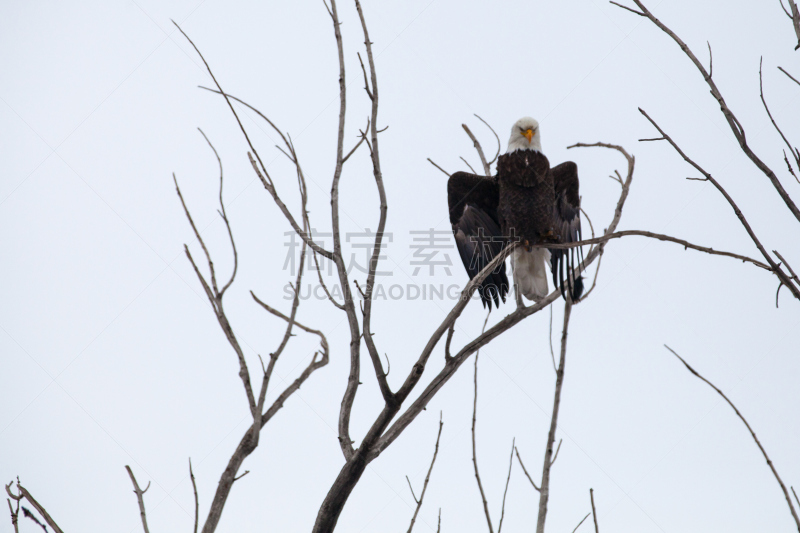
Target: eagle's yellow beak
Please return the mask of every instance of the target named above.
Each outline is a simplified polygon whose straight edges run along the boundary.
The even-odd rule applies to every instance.
[[[532,129],[528,129],[521,133],[527,139],[530,144],[532,137],[534,134]]]

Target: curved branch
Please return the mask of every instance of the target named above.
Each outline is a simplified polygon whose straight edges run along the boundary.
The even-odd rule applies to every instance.
[[[492,160],[488,162],[488,165],[492,165],[498,158],[500,154],[501,148],[501,143],[499,137],[495,131],[488,122],[487,122],[478,115],[474,114],[475,118],[476,117],[487,126],[494,135],[497,141],[498,145],[497,151],[495,155]]]
[[[680,360],[691,373],[716,391],[729,405],[744,424],[764,457],[774,476],[779,484],[784,495],[799,532],[800,530],[800,520],[786,488],[773,463],[751,427],[741,413],[732,402],[721,390],[691,367],[684,359],[668,346],[664,345],[668,350]]]

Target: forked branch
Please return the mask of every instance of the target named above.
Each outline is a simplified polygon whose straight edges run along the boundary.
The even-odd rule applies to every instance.
[[[4,486],[9,497],[19,503],[24,499],[28,501],[55,533],[63,533],[62,529],[60,528],[45,509],[30,493],[27,489],[20,484],[19,479],[17,479],[16,486],[18,494],[13,494],[11,488],[13,481]],[[19,509],[19,504],[16,508]]]
[[[140,513],[144,533],[149,533],[147,522],[146,513],[143,498],[144,493],[149,489],[150,481],[143,491],[139,485],[129,465],[125,466],[134,487],[134,492],[136,495]]]

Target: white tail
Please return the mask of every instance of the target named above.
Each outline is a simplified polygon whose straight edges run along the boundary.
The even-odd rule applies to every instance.
[[[528,252],[523,248],[519,247],[513,251],[511,260],[514,283],[518,291],[529,300],[537,302],[548,294],[548,272],[547,265],[550,260],[550,251],[543,248],[535,248]]]

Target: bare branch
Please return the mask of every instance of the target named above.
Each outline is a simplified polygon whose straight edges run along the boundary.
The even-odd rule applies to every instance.
[[[561,446],[563,439],[560,439],[554,455],[551,464],[551,466],[556,462]]]
[[[342,163],[346,162],[356,151],[366,139],[366,133],[369,129],[370,125],[370,119],[368,116],[367,123],[365,130],[359,135],[359,140],[356,144],[342,159]]]
[[[800,281],[795,273],[792,268],[779,252],[777,250],[773,250],[773,252],[779,259],[787,268],[789,271],[791,275],[793,280],[798,281]]]
[[[549,344],[551,356],[554,372],[557,372],[557,370],[554,353],[552,338],[552,327],[553,309],[551,305],[549,308],[550,312],[549,321]]]
[[[790,289],[795,297],[800,299],[800,289],[790,282],[788,277],[771,258],[762,245],[755,233],[739,208],[733,199],[719,183],[719,182],[684,153],[676,143],[658,125],[645,111],[639,108],[640,111],[647,119],[667,140],[683,159],[701,173],[706,179],[712,183],[725,198],[744,227],[750,237],[768,263],[772,272]]]
[[[445,361],[448,362],[452,357],[450,353],[450,347],[454,332],[455,322],[452,323],[448,331],[445,347]]]
[[[220,214],[226,226],[231,244],[234,261],[234,267],[230,279],[219,292],[220,298],[234,281],[238,268],[238,255],[235,244],[230,224],[225,210],[225,206],[223,200],[223,169],[221,160],[215,148],[201,128],[198,129],[212,150],[218,162],[220,174],[220,186],[219,190]],[[215,287],[217,282],[212,278]],[[205,251],[208,253],[205,249],[205,245],[203,245]],[[186,208],[184,203],[184,210]]]
[[[617,232],[590,239],[568,243],[538,244],[531,244],[531,248],[566,249],[588,245],[604,243],[610,240],[630,236],[637,236],[646,237],[666,242],[672,242],[683,246],[687,248],[713,255],[725,256],[750,263],[763,269],[771,271],[771,266],[749,257],[724,251],[714,250],[713,248],[700,246],[681,239],[662,234],[639,230],[626,230]]]
[[[174,173],[173,178],[177,193],[183,206],[186,215],[206,255],[211,273],[211,288],[200,272],[187,246],[184,245],[185,253],[193,267],[198,278],[206,293],[208,299],[211,304],[219,324],[230,344],[237,356],[240,368],[239,374],[244,386],[251,414],[256,415],[256,403],[251,384],[248,368],[245,360],[244,353],[238,341],[228,320],[223,307],[223,294],[218,290],[211,257],[194,223],[188,208],[184,200]]]
[[[594,275],[592,284],[589,290],[582,296],[581,300],[585,300],[592,292],[595,289],[598,276],[602,261],[603,251],[604,250],[600,250],[597,264]]]
[[[129,475],[134,487],[134,491],[137,497],[138,504],[144,532],[149,533],[146,516],[145,506],[143,500],[143,494],[147,489],[143,490],[139,487],[138,483],[130,467],[127,464],[125,467]],[[149,482],[148,485],[149,488]]]
[[[195,503],[194,526],[194,533],[197,533],[199,521],[199,501],[196,483],[195,477],[192,469],[191,458],[189,458],[190,479],[192,484],[194,496]]]
[[[327,356],[328,350],[328,343],[325,336],[321,331],[310,328],[294,320],[293,322],[294,326],[302,330],[320,337],[322,353]],[[251,295],[255,301],[267,311],[276,316],[288,322],[292,319],[262,301],[251,291]]]
[[[788,77],[793,81],[799,85],[800,85],[800,81],[799,81],[791,75],[785,70],[782,67],[778,66],[777,68],[781,71]]]
[[[591,514],[592,513],[587,513],[574,529],[572,533],[574,533]]]
[[[691,373],[716,391],[731,407],[747,428],[756,444],[764,457],[774,476],[779,484],[784,495],[799,532],[800,530],[800,520],[792,502],[788,492],[773,463],[751,427],[745,418],[732,402],[721,390],[691,367],[683,358],[668,346],[664,345],[670,352],[678,358]]]
[[[489,123],[488,123],[478,115],[474,114],[475,118],[476,117],[487,126],[494,135],[497,141],[498,145],[497,151],[495,155],[492,160],[487,163],[491,166],[498,158],[500,154],[501,148],[501,143],[499,137],[495,131]]]
[[[421,507],[435,461],[438,454],[440,437],[442,432],[443,425],[442,414],[440,411],[440,417],[439,426],[433,457],[431,463],[424,481],[423,488],[419,500],[416,499],[409,480],[409,487],[417,504],[415,511],[409,526],[408,533],[411,533],[418,514]]]
[[[713,77],[713,56],[712,51],[710,45],[710,44],[707,40],[707,44],[709,52],[709,77]]]
[[[788,0],[789,5],[791,9],[791,14],[790,18],[792,19],[794,30],[799,43],[795,46],[794,50],[798,50],[800,47],[800,13],[798,10],[798,6],[794,0]],[[783,9],[783,4],[781,0],[781,6]]]
[[[21,485],[18,477],[16,484],[18,494],[16,495],[11,492],[10,488],[13,483],[13,481],[4,486],[9,497],[19,503],[23,498],[26,499],[52,529],[53,529],[54,533],[64,533],[47,512],[42,505],[38,503],[28,490]]]
[[[434,166],[442,172],[449,177],[451,175],[450,174],[437,164],[434,162],[429,158],[426,159]]]
[[[473,174],[477,174],[475,170],[474,169],[465,158],[460,156],[460,158],[467,166]]]
[[[525,475],[535,490],[538,492],[541,490],[532,479],[524,465],[520,456],[517,448],[515,446],[515,452],[517,456],[517,458],[522,468]]]
[[[198,48],[174,20],[172,22],[189,42],[200,57],[217,88],[216,91],[204,87],[200,87],[215,92],[223,96],[237,123],[252,153],[258,161],[258,166],[251,154],[247,153],[251,163],[262,184],[269,193],[297,234],[316,252],[329,259],[333,258],[332,253],[320,247],[310,239],[308,235],[303,233],[292,214],[280,198],[274,185],[258,152],[252,143],[242,123],[231,102],[234,99],[247,106],[268,122],[281,136],[286,144],[289,144],[281,131],[265,116],[253,107],[239,99],[228,95],[217,81],[206,60]]]
[[[652,14],[644,5],[641,0],[633,0],[641,10],[643,14],[665,33],[673,39],[701,73],[705,81],[711,90],[711,93],[717,101],[723,114],[739,144],[743,152],[770,181],[773,186],[797,220],[800,221],[800,211],[783,187],[775,174],[751,149],[747,144],[744,129],[739,121],[730,109],[712,78],[695,55],[685,43],[671,30]],[[789,0],[792,5],[794,0]],[[800,32],[797,36],[800,40]]]
[[[785,149],[783,150],[784,160],[786,163],[789,172],[800,184],[800,180],[795,173],[792,166],[787,157]],[[797,157],[796,154],[793,153],[793,156]]]
[[[491,176],[491,170],[488,162],[487,161],[480,143],[474,135],[466,124],[462,124],[462,127],[472,141],[475,148],[479,156],[485,171],[485,176]]]
[[[18,517],[20,505],[19,501],[17,499],[16,510],[12,507],[11,500],[7,498],[8,507],[10,512],[12,525],[15,533],[19,533],[18,522]]]
[[[799,169],[800,169],[800,156],[796,153],[786,137],[775,121],[767,105],[763,91],[763,80],[762,71],[763,57],[762,57],[759,64],[759,79],[760,97],[768,116],[774,127],[781,137],[789,149],[792,154]],[[794,175],[791,165],[787,161],[787,165],[789,166],[790,172]],[[796,175],[795,178],[797,180]]]
[[[361,333],[347,271],[343,260],[342,253],[339,216],[339,187],[344,161],[344,135],[346,112],[346,82],[343,43],[336,1],[331,0],[331,7],[329,11],[332,21],[337,49],[337,55],[339,67],[339,97],[340,101],[337,140],[336,162],[331,187],[331,214],[334,248],[332,259],[336,266],[344,301],[343,305],[347,316],[350,335],[350,369],[346,389],[341,402],[338,424],[338,438],[342,452],[347,461],[353,457],[354,451],[349,432],[350,418],[353,405],[359,384]]]
[[[783,0],[779,0],[780,5],[784,12],[791,21],[792,17],[785,7],[783,3]]]
[[[472,459],[476,479],[479,490],[488,527],[490,533],[493,533],[493,529],[487,502],[478,469],[476,447],[476,419],[477,405],[478,383],[478,371],[479,349],[476,353],[474,368],[474,396],[471,433],[472,439]],[[488,312],[484,324],[484,330],[490,314]]]
[[[372,304],[373,300],[372,296],[377,268],[380,257],[387,216],[388,207],[381,168],[377,130],[379,95],[377,76],[372,47],[364,14],[359,0],[355,0],[356,7],[362,27],[370,74],[371,122],[370,127],[371,155],[374,177],[379,196],[380,206],[380,215],[367,276],[362,330],[365,343],[373,365],[380,390],[386,404],[392,406],[398,401],[390,388],[381,364],[379,353],[375,345],[371,330]]]
[[[564,310],[564,319],[562,333],[560,358],[557,372],[551,421],[543,464],[542,476],[540,484],[540,494],[536,533],[544,533],[544,529],[547,512],[547,507],[549,496],[550,475],[553,462],[553,447],[555,440],[562,389],[564,379],[568,330],[569,323],[572,307],[572,301],[568,294]]]
[[[595,533],[599,533],[598,525],[595,506],[593,495],[593,490],[594,489],[590,488],[590,497],[592,508],[592,514],[594,522],[595,529]]]
[[[508,473],[503,496],[501,508],[501,515],[500,520],[498,526],[498,533],[501,533],[504,518],[506,498],[512,470],[513,462],[514,450],[516,449],[515,444],[515,439],[516,438],[512,439],[512,444],[509,462],[509,466]]]
[[[643,17],[646,16],[645,14],[628,7],[625,6],[613,1],[610,1],[610,3],[628,11],[635,14]]]

